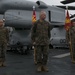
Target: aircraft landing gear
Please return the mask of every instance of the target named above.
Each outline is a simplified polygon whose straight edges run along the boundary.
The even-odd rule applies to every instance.
[[[29,47],[31,46],[24,46],[20,47],[17,47],[18,54],[19,53],[23,55],[24,53],[25,55],[29,54],[31,48]]]

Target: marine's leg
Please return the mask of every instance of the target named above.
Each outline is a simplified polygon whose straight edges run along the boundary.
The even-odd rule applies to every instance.
[[[37,57],[36,46],[34,48],[34,63],[37,64]]]
[[[3,62],[2,61],[2,47],[0,43],[0,67],[1,67]]]
[[[48,71],[47,62],[48,58],[48,54],[49,46],[43,46],[43,56],[42,65],[43,63],[42,67],[43,71]]]
[[[37,46],[36,48],[37,56],[37,71],[40,71],[38,72],[42,71],[42,51],[41,46]]]
[[[2,47],[2,66],[6,66],[5,62],[6,58],[6,47],[7,49],[6,44],[3,44]]]
[[[73,56],[73,62],[75,62],[75,43],[73,43],[73,49],[72,47],[73,51],[72,49],[73,54],[72,52]]]
[[[2,58],[0,58],[0,67],[2,67],[3,61],[2,63]]]

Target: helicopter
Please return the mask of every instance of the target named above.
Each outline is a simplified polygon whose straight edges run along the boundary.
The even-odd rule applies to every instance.
[[[51,31],[50,46],[54,47],[52,48],[59,47],[64,47],[64,45],[67,46],[66,37],[65,39],[66,32],[64,28],[65,20],[65,9],[55,6],[52,6],[48,5],[45,3],[41,1],[31,2],[33,1],[21,0],[0,0],[0,14],[3,15],[3,19],[5,19],[5,27],[9,28],[10,32],[9,39],[9,49],[12,50],[17,51],[22,54],[25,53],[26,53],[32,48],[31,35],[32,22],[33,6],[35,6],[36,15],[36,19],[39,19],[39,14],[41,10],[44,10],[46,13],[46,20],[50,22],[53,27]]]

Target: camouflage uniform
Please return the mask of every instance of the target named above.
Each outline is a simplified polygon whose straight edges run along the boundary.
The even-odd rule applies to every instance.
[[[49,45],[50,31],[50,26],[49,22],[48,22],[45,20],[42,21],[38,20],[34,23],[34,24],[32,28],[31,38],[34,43],[35,41],[35,46],[37,53],[37,64],[41,65],[40,64],[46,65],[47,64],[48,54]]]
[[[75,60],[75,26],[72,26],[68,32],[67,33],[67,41],[70,42],[71,42],[72,50],[72,52],[73,56],[72,54],[74,62]],[[69,35],[70,33],[70,37]]]
[[[3,27],[1,27],[0,30],[0,62],[4,62],[5,60],[5,56],[7,45],[8,39],[9,41],[8,29],[7,29]]]

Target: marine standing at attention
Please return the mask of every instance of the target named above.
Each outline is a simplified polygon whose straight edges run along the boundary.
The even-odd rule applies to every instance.
[[[50,35],[51,37],[50,30],[50,23],[49,22],[45,20],[46,16],[46,12],[45,11],[41,11],[40,14],[40,19],[35,22],[32,28],[31,37],[32,40],[35,45],[37,57],[37,71],[40,71],[38,72],[43,71],[48,71],[47,63],[48,57],[49,43]]]

